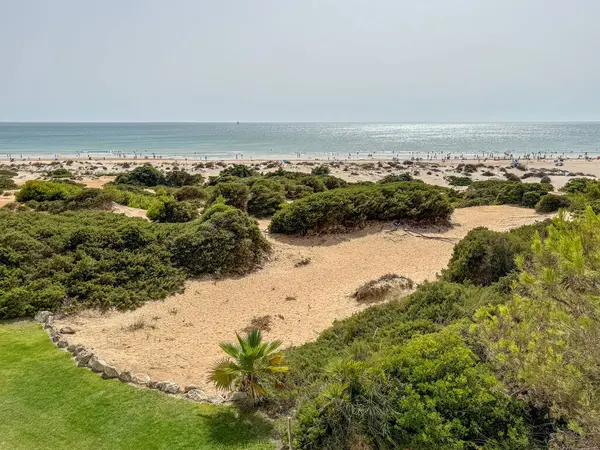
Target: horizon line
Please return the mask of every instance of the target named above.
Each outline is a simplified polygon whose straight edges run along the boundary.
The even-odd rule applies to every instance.
[[[29,121],[12,121],[0,120],[0,124],[241,124],[342,124],[443,124],[541,124],[546,123],[550,124],[579,123],[600,123],[600,119],[591,119],[589,120],[531,120],[517,121],[513,120],[509,121],[504,120],[494,121],[234,121],[201,121],[179,120],[119,121],[69,121],[65,120],[53,121],[41,121],[37,120]]]

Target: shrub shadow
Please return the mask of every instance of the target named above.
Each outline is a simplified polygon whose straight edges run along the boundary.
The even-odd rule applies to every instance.
[[[206,423],[211,441],[220,446],[240,446],[251,442],[262,441],[272,436],[273,432],[273,425],[265,418],[253,412],[242,412],[234,408],[220,408],[219,411],[211,414],[199,414]]]
[[[295,246],[314,247],[334,246],[357,238],[383,233],[391,233],[399,231],[404,231],[414,235],[428,234],[433,236],[421,236],[427,238],[445,238],[442,236],[438,236],[452,229],[455,225],[450,222],[437,224],[432,224],[409,222],[395,222],[373,222],[360,229],[349,230],[346,232],[340,232],[324,234],[302,235],[269,234],[270,238],[275,241],[289,245]]]

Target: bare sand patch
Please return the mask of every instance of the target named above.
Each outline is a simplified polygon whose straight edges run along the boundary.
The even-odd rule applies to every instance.
[[[117,214],[122,214],[129,217],[137,218],[141,218],[147,220],[149,220],[146,215],[146,210],[137,208],[130,207],[122,205],[116,203],[112,203],[111,211]]]
[[[408,230],[396,229],[391,224],[378,224],[354,233],[305,238],[295,237],[269,237],[274,246],[274,257],[261,269],[245,277],[187,282],[184,293],[172,296],[163,301],[150,302],[135,311],[123,313],[113,312],[102,314],[91,310],[60,321],[59,326],[73,326],[76,330],[75,341],[93,349],[102,358],[121,368],[150,374],[153,379],[169,379],[181,384],[205,385],[208,370],[222,355],[217,343],[234,339],[234,332],[245,329],[254,317],[271,316],[270,331],[265,333],[267,339],[281,339],[285,346],[297,345],[314,339],[335,320],[347,317],[366,307],[349,296],[362,284],[387,273],[396,273],[410,278],[417,283],[435,279],[436,274],[447,265],[454,244],[475,227],[484,226],[499,231],[503,231],[550,217],[535,214],[532,210],[508,206],[483,206],[456,210],[453,216],[453,228],[439,230],[417,230],[428,238]],[[143,319],[144,326],[135,331],[126,331],[132,324]],[[268,222],[261,220],[260,227],[264,230]]]

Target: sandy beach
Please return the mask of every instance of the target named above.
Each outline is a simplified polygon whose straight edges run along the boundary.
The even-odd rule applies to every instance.
[[[208,391],[206,376],[211,366],[222,356],[217,343],[232,339],[255,318],[268,316],[271,322],[266,338],[283,340],[285,346],[297,345],[314,339],[337,319],[345,318],[366,307],[349,296],[360,285],[388,273],[406,276],[418,283],[433,279],[447,265],[453,246],[473,228],[481,226],[503,231],[547,218],[529,209],[506,206],[486,206],[455,210],[451,229],[421,230],[429,239],[409,230],[395,229],[388,223],[374,225],[354,233],[307,238],[271,236],[266,232],[269,221],[264,219],[258,223],[275,249],[270,261],[261,269],[244,277],[188,281],[184,293],[156,302],[150,302],[135,311],[125,313],[88,311],[62,320],[58,325],[76,328],[75,341],[89,347],[102,358],[120,368],[148,374],[154,379],[170,379],[182,385],[190,384],[201,385]],[[397,162],[372,160],[359,162],[329,163],[331,174],[349,181],[376,181],[387,175],[407,172],[429,184],[448,186],[447,175],[463,175],[456,167],[460,164],[486,164],[471,175],[473,180],[504,179],[502,168],[521,177],[525,172],[511,167],[509,161],[480,161],[412,162],[401,165]],[[164,171],[179,168],[208,177],[217,175],[225,166],[242,161],[221,161],[199,167],[197,161],[163,160],[159,162],[110,160],[100,162],[80,160],[59,165],[54,162],[14,164],[8,167],[19,172],[14,182],[21,184],[28,180],[44,177],[50,169],[62,166],[73,172],[77,181],[93,188],[100,188],[120,173],[149,162]],[[550,177],[555,189],[561,188],[573,175],[600,176],[600,161],[568,160],[558,168],[553,162],[535,161],[526,163],[527,171],[554,170]],[[308,172],[320,163],[313,161],[300,161],[288,164],[272,161],[244,161],[259,171],[272,171],[281,166],[290,171]],[[145,211],[115,204],[112,212],[145,219]],[[0,206],[14,200],[13,190],[0,199]],[[127,331],[135,321],[145,324],[138,331]],[[296,268],[300,260],[310,260],[309,264]],[[538,182],[540,177],[529,177],[524,182]],[[484,176],[482,172],[492,172],[493,176]]]

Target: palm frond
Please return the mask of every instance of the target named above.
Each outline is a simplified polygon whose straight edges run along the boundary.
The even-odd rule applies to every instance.
[[[280,366],[268,366],[266,369],[272,372],[276,372],[281,373],[286,372],[290,369],[289,368],[288,366],[282,366],[278,365]]]
[[[240,355],[242,349],[238,346],[232,343],[226,342],[224,342],[219,344],[220,348],[227,354],[233,358],[235,359],[239,359]]]
[[[260,330],[256,328],[253,328],[248,334],[246,340],[249,346],[253,348],[255,348],[259,347],[262,341],[262,334]]]
[[[231,390],[235,380],[240,374],[240,370],[239,366],[227,358],[225,358],[213,366],[209,374],[209,381],[213,383],[217,389],[224,390]]]
[[[284,363],[285,361],[285,356],[283,352],[279,352],[271,357],[269,360],[269,365],[273,366],[274,365],[280,365]]]

